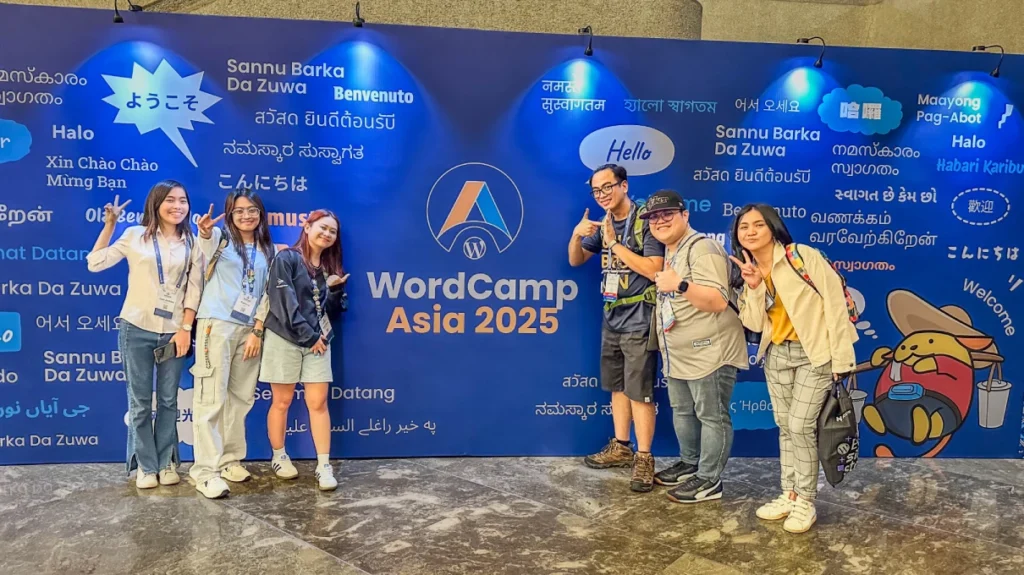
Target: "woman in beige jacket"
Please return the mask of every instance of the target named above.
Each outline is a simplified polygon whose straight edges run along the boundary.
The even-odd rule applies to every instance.
[[[750,204],[740,210],[732,227],[732,247],[742,258],[730,257],[739,267],[744,284],[739,306],[741,320],[747,329],[762,334],[757,359],[765,358],[764,370],[779,432],[782,494],[779,498],[759,508],[756,515],[763,520],[786,520],[783,527],[787,532],[800,533],[808,531],[816,521],[815,501],[819,466],[816,442],[817,419],[834,382],[855,369],[854,344],[858,336],[850,318],[841,279],[817,249],[804,245],[796,245],[784,223],[774,208],[765,204]]]

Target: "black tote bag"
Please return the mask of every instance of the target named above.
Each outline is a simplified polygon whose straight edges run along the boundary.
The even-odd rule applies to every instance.
[[[817,432],[817,440],[818,456],[824,470],[826,479],[831,486],[836,487],[856,466],[859,459],[859,441],[858,428],[852,400],[846,386],[846,378],[834,383],[818,419]]]

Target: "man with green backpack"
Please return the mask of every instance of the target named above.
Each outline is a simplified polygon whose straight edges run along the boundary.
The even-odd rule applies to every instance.
[[[664,246],[653,237],[645,220],[640,217],[647,208],[630,199],[626,169],[613,163],[596,168],[589,181],[592,196],[607,213],[601,222],[589,220],[589,208],[574,230],[568,249],[570,266],[581,266],[595,254],[601,254],[602,273],[601,290],[604,301],[600,374],[603,389],[612,393],[612,407],[615,435],[601,451],[585,458],[583,463],[592,468],[633,467],[631,490],[648,493],[653,487],[655,462],[650,452],[655,429],[654,389],[657,367],[657,353],[647,350],[652,314],[657,295],[653,276],[663,268]],[[633,451],[630,442],[630,425],[632,421],[637,439],[637,452]]]

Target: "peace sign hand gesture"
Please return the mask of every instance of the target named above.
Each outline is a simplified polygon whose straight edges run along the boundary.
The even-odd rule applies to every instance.
[[[212,236],[212,231],[215,225],[224,219],[225,215],[222,214],[216,218],[213,218],[214,205],[211,203],[208,213],[203,215],[197,223],[200,237],[204,239],[210,239]]]
[[[763,277],[759,269],[755,263],[751,261],[748,254],[745,249],[743,252],[744,262],[733,256],[728,256],[738,267],[744,280],[750,289],[755,289],[761,284]]]
[[[106,226],[113,228],[122,214],[124,209],[132,201],[129,199],[122,204],[119,204],[119,195],[115,195],[113,203],[107,203],[104,208],[104,222]]]

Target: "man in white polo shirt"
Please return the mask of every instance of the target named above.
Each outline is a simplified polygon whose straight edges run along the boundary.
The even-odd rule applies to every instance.
[[[747,351],[742,325],[731,304],[729,284],[729,261],[722,245],[689,227],[689,214],[681,197],[674,191],[664,190],[656,193],[647,201],[647,212],[640,217],[648,219],[652,235],[666,246],[663,270],[655,276],[658,292],[656,331],[673,412],[673,421],[680,447],[681,461],[655,475],[655,483],[674,487],[668,494],[669,499],[681,503],[695,503],[722,498],[721,476],[729,457],[733,439],[733,431],[729,407],[738,369],[747,369]]]

